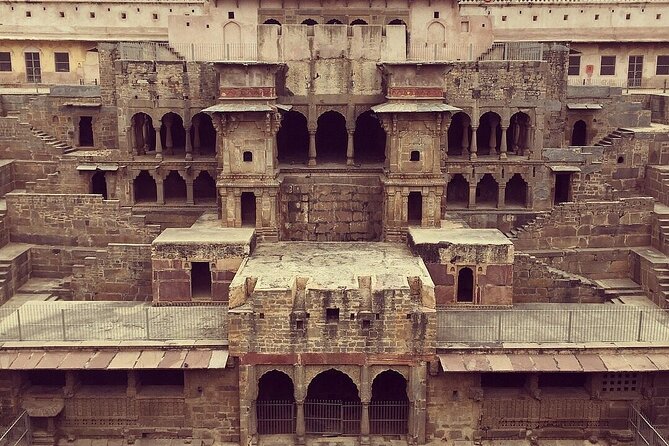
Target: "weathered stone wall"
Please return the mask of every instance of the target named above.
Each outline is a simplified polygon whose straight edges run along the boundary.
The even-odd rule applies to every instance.
[[[279,214],[283,219],[281,226],[281,239],[286,240],[340,241],[371,241],[379,239],[381,232],[381,224],[383,217],[383,189],[378,176],[359,178],[348,176],[329,176],[324,178],[291,176],[285,178],[281,185]]]
[[[29,124],[21,123],[17,117],[5,117],[0,119],[0,156],[5,159],[37,160],[50,161],[55,161],[62,152],[49,145],[31,133]]]
[[[235,365],[222,370],[193,370],[185,373],[185,385],[184,389],[186,418],[192,427],[194,438],[211,439],[216,443],[233,442],[239,442],[240,402],[239,368]],[[230,358],[229,362],[235,360]]]
[[[669,124],[669,98],[665,95],[651,94],[648,101],[650,106],[651,114],[651,118],[653,122],[665,124]]]
[[[513,242],[517,250],[532,250],[578,248],[603,248],[641,246],[650,245],[651,235],[651,215],[655,201],[651,198],[640,197],[607,202],[567,202],[555,207],[548,215],[539,217],[522,228]]]
[[[103,247],[110,243],[149,243],[159,234],[159,227],[146,225],[142,216],[133,216],[130,208],[121,208],[119,202],[114,200],[104,200],[98,195],[8,193],[7,198],[7,215],[10,228],[10,237],[11,241],[45,244],[85,247],[99,246]]]
[[[478,374],[452,373],[446,374],[440,373],[428,376],[427,389],[427,420],[426,431],[428,439],[436,444],[439,442],[472,441],[478,428],[478,421],[481,415],[481,403],[473,398],[472,388],[480,388],[480,379]]]
[[[22,160],[13,160],[13,171],[15,186],[18,189],[25,189],[28,182],[33,182],[37,179],[45,178],[50,174],[56,172],[58,168],[58,161],[44,161]]]
[[[569,273],[579,275],[592,280],[598,279],[619,278],[625,277],[630,272],[630,254],[629,249],[623,248],[600,249],[600,248],[593,249],[533,251],[532,255],[549,266],[563,271]]]
[[[594,283],[583,277],[565,272],[549,266],[541,260],[533,256],[523,253],[516,253],[514,265],[513,298],[515,303],[539,302],[560,303],[601,303],[603,299]]]
[[[86,257],[83,264],[73,265],[72,272],[71,288],[74,300],[80,300],[93,301],[97,300],[116,301],[150,301],[152,288],[151,249],[150,244],[109,244],[106,249],[97,251],[95,257]]]

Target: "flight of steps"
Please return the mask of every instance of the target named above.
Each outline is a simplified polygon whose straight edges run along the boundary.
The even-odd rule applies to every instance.
[[[656,265],[653,269],[655,273],[658,287],[658,293],[660,296],[660,302],[665,302],[665,308],[669,307],[669,262],[664,264]]]
[[[58,150],[64,154],[70,153],[76,151],[72,146],[64,142],[57,139],[48,133],[41,130],[32,128],[31,133],[36,137],[40,139],[48,146],[50,146]]]
[[[607,135],[594,145],[596,146],[600,146],[604,147],[613,146],[617,140],[619,140],[624,137],[630,137],[634,134],[632,131],[622,128],[618,128]]]
[[[535,218],[524,225],[514,228],[505,233],[506,236],[511,239],[516,239],[520,234],[527,232],[531,232],[535,228],[543,225],[545,221],[549,219],[550,212],[543,212],[538,214]]]
[[[600,280],[595,280],[595,283],[602,289],[607,302],[614,304],[629,304],[635,302],[650,302],[642,288],[639,284],[630,279],[604,279]]]
[[[659,245],[660,250],[664,252],[665,254],[669,254],[669,253],[665,252],[665,247],[669,247],[669,215],[658,215],[657,222],[658,222],[659,240]]]

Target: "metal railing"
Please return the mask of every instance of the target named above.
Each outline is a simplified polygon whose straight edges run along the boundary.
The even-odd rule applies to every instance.
[[[176,43],[171,45],[176,52],[187,60],[192,61],[256,61],[258,58],[258,49],[256,43],[220,44],[212,43],[204,44]]]
[[[447,43],[412,43],[408,48],[407,60],[412,61],[532,61],[541,61],[545,50],[544,43],[536,42],[498,42],[490,46],[462,45]]]
[[[309,400],[304,403],[306,434],[333,435],[360,435],[361,406],[361,402],[356,402],[325,400]]]
[[[288,434],[295,433],[296,421],[295,401],[256,401],[257,427],[258,434],[265,435]]]
[[[540,308],[536,309],[464,310],[456,309],[439,309],[437,316],[437,342],[446,343],[452,342],[467,343],[531,342],[554,343],[612,342],[669,342],[669,315],[662,309],[617,306],[611,305],[583,304],[571,308],[555,309]],[[585,308],[589,306],[596,306],[596,308]]]
[[[408,401],[372,401],[369,406],[370,434],[375,435],[403,435],[408,433],[409,405]]]
[[[41,340],[48,341],[117,340],[159,340],[182,339],[205,339],[218,340],[227,339],[227,306],[154,307],[144,304],[113,302],[61,302],[37,303],[29,302],[17,308],[0,308],[0,340],[29,341]]]
[[[642,413],[635,407],[632,404],[629,409],[629,426],[634,438],[633,442],[634,446],[669,446],[669,444]]]
[[[644,88],[643,79],[612,78],[608,79],[599,77],[595,78],[587,78],[573,77],[569,76],[567,84],[570,86],[594,86],[627,88]]]
[[[122,60],[147,61],[176,61],[183,60],[183,57],[174,50],[169,44],[161,42],[121,42],[118,47],[119,49],[119,58]]]
[[[24,411],[2,434],[0,437],[0,446],[30,446],[32,443],[31,439],[30,420],[28,413]]]

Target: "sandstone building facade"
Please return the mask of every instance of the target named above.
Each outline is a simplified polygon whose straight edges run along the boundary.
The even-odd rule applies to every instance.
[[[53,2],[6,1],[0,7],[0,405],[8,440],[46,445],[96,442],[269,445],[550,444],[639,444],[640,438],[669,432],[669,318],[665,312],[669,286],[669,106],[665,89],[669,71],[669,2],[606,1],[328,0]]]

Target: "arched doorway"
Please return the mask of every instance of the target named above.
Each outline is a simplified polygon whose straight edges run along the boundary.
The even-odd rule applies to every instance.
[[[399,19],[394,19],[390,21],[389,21],[388,25],[401,25],[406,26],[406,24],[403,20]]]
[[[518,112],[511,116],[509,127],[507,131],[507,147],[509,152],[518,154],[522,154],[528,147],[528,137],[531,131],[531,119],[526,113]]]
[[[212,176],[206,171],[201,171],[195,179],[193,183],[193,195],[195,204],[209,204],[216,203],[217,199],[217,192],[216,183]]]
[[[369,24],[364,20],[362,19],[354,19],[350,24],[350,26],[365,25]]]
[[[171,112],[164,115],[161,119],[161,124],[160,135],[163,149],[165,153],[169,155],[177,153],[184,153],[185,151],[186,134],[181,116]]]
[[[343,22],[337,19],[331,19],[326,22],[327,25],[343,25]]]
[[[134,153],[141,155],[155,150],[155,142],[156,144],[155,132],[152,119],[149,115],[140,112],[134,115],[131,119],[131,133]]]
[[[187,188],[186,183],[178,171],[172,170],[163,181],[164,191],[164,198],[167,203],[182,203],[186,201],[187,193]]]
[[[447,186],[446,197],[446,202],[448,207],[467,207],[469,202],[469,184],[462,174],[456,174],[449,182]]]
[[[587,126],[584,120],[579,120],[574,123],[572,132],[571,145],[574,146],[585,146],[588,144],[587,139]]]
[[[361,405],[357,387],[348,375],[335,369],[329,369],[316,376],[310,383],[307,390],[307,397],[305,403],[305,414],[306,434],[353,435],[359,435],[360,429]]]
[[[295,433],[295,408],[294,387],[291,378],[286,374],[280,371],[273,370],[262,375],[258,382],[258,395],[256,404],[257,428],[259,434],[288,434]]]
[[[386,134],[376,114],[370,110],[361,114],[356,120],[356,127],[353,135],[354,151],[354,155],[356,162],[368,162],[372,163],[385,161]]]
[[[476,206],[497,208],[498,200],[498,192],[499,190],[497,182],[491,174],[485,174],[477,184],[476,193]]]
[[[106,200],[108,197],[106,177],[104,172],[100,170],[96,170],[91,178],[90,189],[90,194],[100,194]]]
[[[244,226],[250,226],[255,227],[256,223],[256,198],[254,192],[242,192],[240,202],[241,200],[241,224]]]
[[[91,116],[80,116],[79,121],[78,136],[79,138],[78,145],[82,147],[93,147],[94,145],[93,125]]]
[[[279,162],[290,163],[305,163],[308,161],[309,143],[309,136],[306,117],[299,112],[291,110],[283,114],[280,130],[277,133],[277,156]]]
[[[346,157],[348,136],[346,126],[346,121],[343,115],[335,111],[329,111],[324,113],[318,118],[316,136],[316,152],[317,160],[324,162],[346,162]]]
[[[448,156],[457,156],[469,154],[468,153],[470,145],[472,132],[471,123],[471,118],[465,112],[457,112],[453,117],[448,129]]]
[[[516,173],[512,177],[506,184],[505,193],[505,207],[527,207],[527,196],[528,186],[526,182],[520,174]]]
[[[211,117],[205,113],[196,113],[191,120],[192,124],[190,130],[189,135],[194,153],[204,156],[214,156],[216,152],[216,132]]]
[[[142,170],[135,178],[133,181],[134,203],[156,203],[157,199],[157,188],[155,180],[146,170]]]
[[[491,112],[486,112],[481,117],[479,121],[479,126],[477,130],[477,139],[478,155],[488,155],[498,153],[501,143],[502,130],[501,129],[501,118],[497,113]]]
[[[473,271],[470,267],[465,267],[460,269],[458,273],[457,288],[457,292],[456,297],[458,302],[474,302],[474,278]]]
[[[276,25],[281,26],[281,23],[276,19],[271,18],[264,21],[263,24],[274,25]]]
[[[407,204],[407,214],[408,224],[413,225],[421,225],[422,221],[422,216],[423,212],[422,205],[422,196],[421,192],[410,192],[408,197]]]
[[[369,407],[370,427],[370,433],[373,435],[402,435],[408,433],[409,401],[407,394],[407,381],[399,372],[388,370],[378,374],[372,383],[372,396]]]

